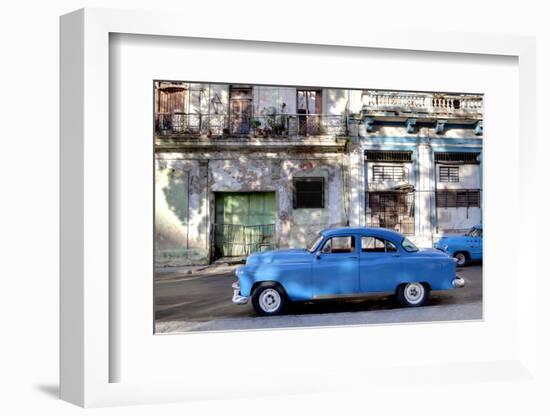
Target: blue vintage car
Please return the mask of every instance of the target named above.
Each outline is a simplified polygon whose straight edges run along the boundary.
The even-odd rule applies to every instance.
[[[434,248],[420,249],[402,234],[382,228],[355,228],[344,227],[322,230],[309,249],[295,249],[277,250],[253,254],[248,257],[245,265],[236,270],[238,281],[233,284],[233,303],[245,305],[250,297],[257,315],[274,315],[282,313],[290,302],[334,298],[362,297],[371,294],[395,293],[402,306],[420,306],[426,303],[431,290],[446,290],[464,286],[464,280],[456,275],[456,260]]]
[[[444,236],[435,243],[434,247],[457,259],[457,266],[461,267],[466,266],[472,261],[477,261],[482,260],[483,241],[482,240],[482,225],[476,225],[463,235],[454,235]]]

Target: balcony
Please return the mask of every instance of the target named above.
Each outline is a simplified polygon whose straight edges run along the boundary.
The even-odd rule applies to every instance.
[[[365,116],[387,115],[402,116],[420,116],[428,118],[459,119],[480,120],[483,116],[483,96],[479,95],[453,94],[417,93],[387,92],[380,91],[368,91],[363,94],[362,99],[363,106],[362,113]]]
[[[278,138],[324,136],[335,137],[346,136],[348,132],[348,118],[344,115],[306,114],[274,114],[253,116],[247,115],[192,114],[186,113],[174,112],[172,113],[157,113],[155,120],[155,131],[158,136],[177,137],[217,137],[221,138],[238,137],[255,137]]]

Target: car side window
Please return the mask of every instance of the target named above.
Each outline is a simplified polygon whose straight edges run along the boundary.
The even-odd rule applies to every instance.
[[[325,243],[322,249],[322,253],[326,254],[333,253],[353,253],[355,249],[355,240],[353,236],[340,236],[329,238]]]
[[[361,239],[361,252],[369,252],[373,253],[374,252],[378,253],[391,252],[397,252],[397,247],[390,241],[370,236],[363,236]]]
[[[386,240],[386,252],[397,252],[397,248],[395,244],[394,244],[390,241]]]

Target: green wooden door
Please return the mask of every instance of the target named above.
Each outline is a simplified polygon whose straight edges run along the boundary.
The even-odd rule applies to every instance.
[[[261,251],[273,248],[275,237],[275,192],[232,193],[216,193],[215,206],[215,227],[214,231],[215,245],[215,257],[221,257],[246,256],[255,251]]]

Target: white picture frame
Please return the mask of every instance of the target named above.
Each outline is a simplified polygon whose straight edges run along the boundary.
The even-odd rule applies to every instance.
[[[443,54],[477,54],[516,57],[519,65],[519,140],[532,145],[520,147],[518,159],[518,186],[512,190],[517,198],[518,225],[525,241],[537,241],[536,216],[532,210],[536,188],[526,171],[536,157],[537,145],[535,99],[535,40],[528,37],[463,33],[411,32],[364,27],[338,33],[314,29],[307,32],[290,29],[283,32],[270,25],[256,26],[245,35],[235,34],[230,25],[206,26],[178,14],[96,9],[82,9],[61,18],[61,276],[61,390],[61,398],[82,407],[181,401],[224,397],[228,398],[283,394],[317,393],[350,390],[359,392],[366,388],[375,389],[381,394],[397,379],[401,380],[399,390],[413,392],[418,384],[440,384],[434,390],[448,388],[450,382],[457,382],[473,389],[476,383],[505,381],[513,388],[525,382],[542,383],[537,371],[537,309],[536,286],[542,274],[530,244],[518,244],[515,274],[522,270],[522,286],[513,294],[517,327],[512,336],[516,344],[496,360],[474,359],[467,363],[453,360],[439,360],[435,363],[419,362],[412,377],[410,368],[368,364],[364,366],[323,369],[291,379],[281,370],[270,374],[269,382],[261,384],[243,381],[253,371],[247,367],[237,369],[243,378],[231,385],[231,374],[224,373],[216,380],[195,375],[181,380],[160,379],[147,376],[141,381],[113,380],[112,367],[122,358],[112,346],[113,338],[118,336],[110,323],[115,309],[113,293],[117,291],[109,277],[117,260],[110,257],[110,228],[116,219],[111,216],[110,173],[117,169],[110,157],[110,77],[109,72],[110,34],[118,34],[274,42],[280,43],[282,49],[291,44],[435,52]],[[332,329],[319,329],[305,334],[314,339],[336,335]],[[412,333],[415,325],[404,325],[394,330],[406,335]],[[348,328],[341,336],[354,336],[360,329]],[[292,336],[305,342],[305,335],[295,330]],[[217,334],[216,342],[222,342],[226,334]],[[452,374],[452,381],[447,377],[442,373]]]

